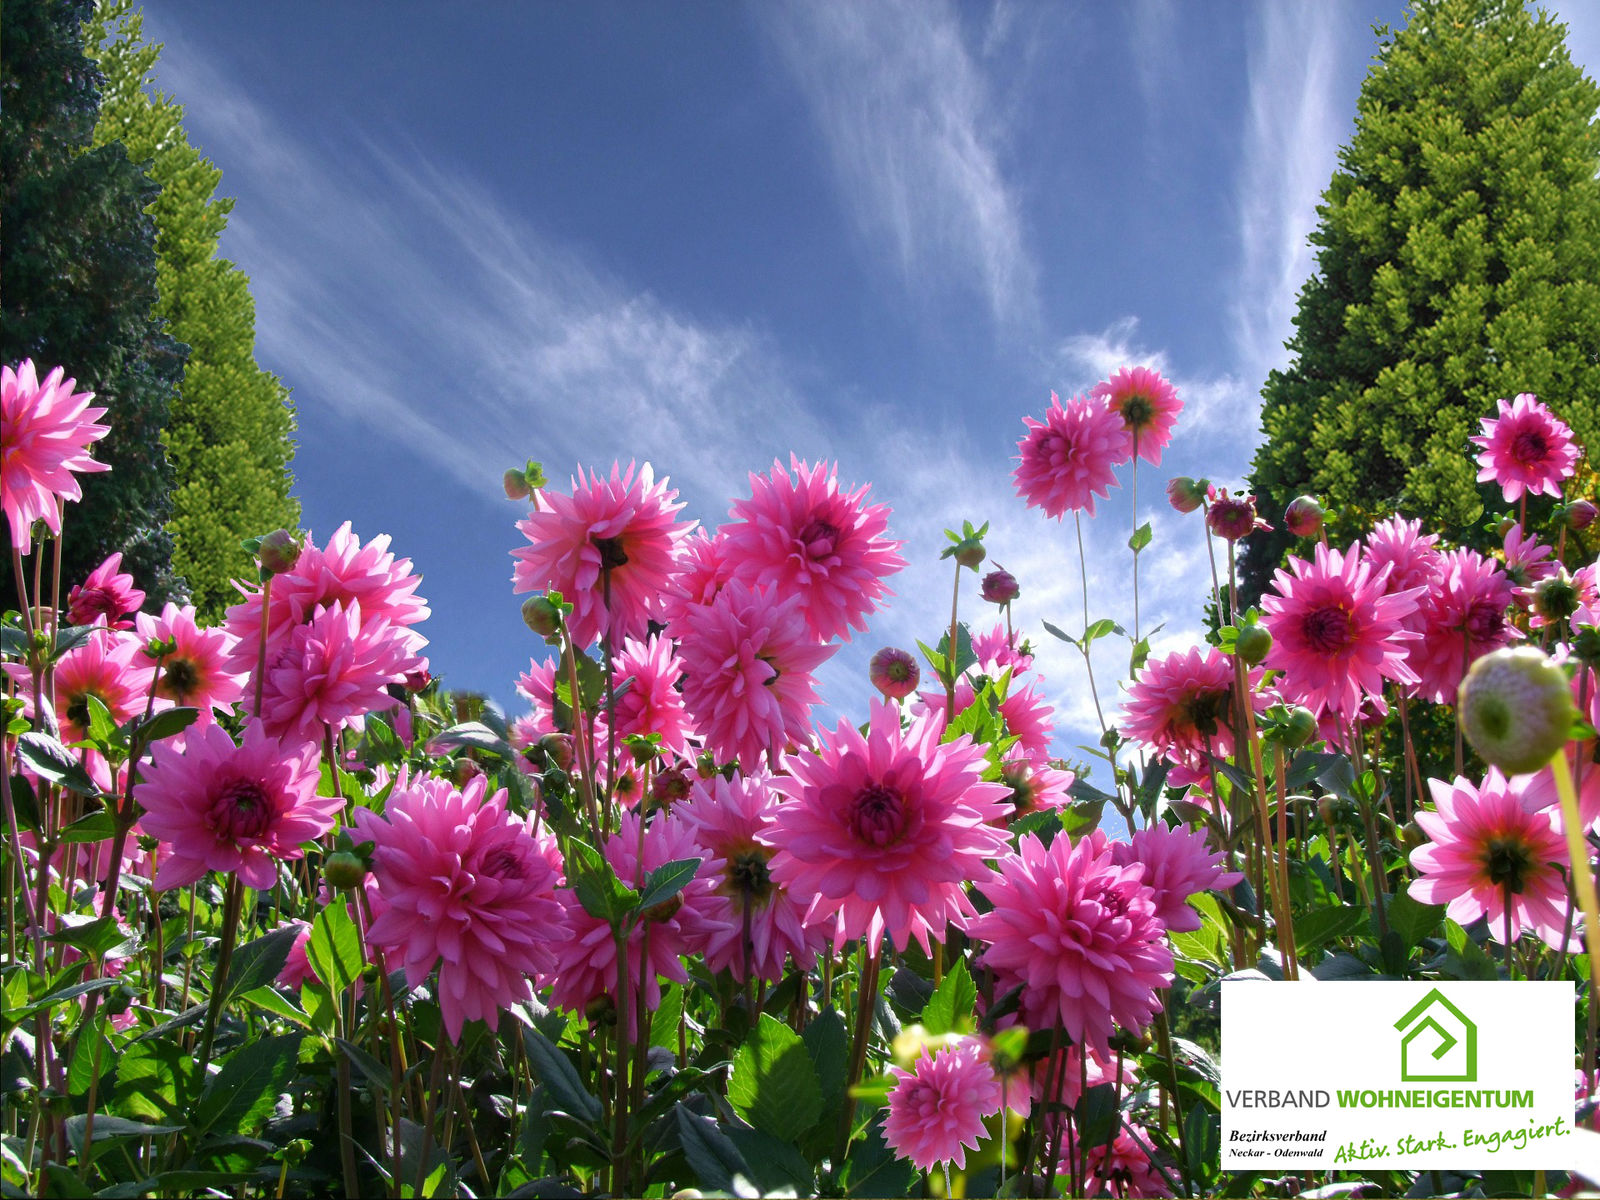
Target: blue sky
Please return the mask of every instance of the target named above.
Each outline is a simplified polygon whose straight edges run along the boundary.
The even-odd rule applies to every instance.
[[[647,459],[679,489],[689,515],[713,526],[775,457],[837,460],[842,482],[871,482],[910,561],[892,607],[823,670],[824,697],[837,712],[865,716],[867,659],[878,646],[936,640],[950,601],[943,528],[990,521],[989,554],[1021,579],[1017,619],[1039,647],[1063,755],[1098,735],[1082,663],[1039,625],[1083,628],[1073,530],[1023,508],[1009,477],[1023,418],[1133,362],[1160,367],[1188,406],[1161,468],[1140,473],[1140,518],[1155,521],[1140,580],[1145,627],[1164,621],[1158,651],[1194,641],[1209,580],[1201,526],[1168,510],[1161,487],[1175,473],[1238,484],[1258,437],[1258,390],[1290,333],[1296,292],[1314,265],[1306,242],[1376,44],[1371,25],[1405,19],[1395,0],[1246,3],[710,3],[243,5],[147,0],[145,37],[165,44],[155,83],[186,106],[189,137],[224,171],[220,193],[237,198],[222,250],[250,276],[258,308],[258,359],[292,387],[298,414],[297,492],[318,541],[348,517],[364,539],[385,531],[425,576],[433,666],[451,686],[485,691],[516,715],[513,679],[543,647],[523,627],[509,582],[519,508],[500,492],[503,468],[533,456],[560,483],[577,467]],[[1127,487],[1087,527],[1092,616],[1129,621]],[[1591,72],[1600,61],[1600,8],[1568,3],[1569,49]],[[1103,701],[1112,708],[1127,648],[1105,640],[1095,660]],[[967,577],[964,612],[986,620],[974,577]]]

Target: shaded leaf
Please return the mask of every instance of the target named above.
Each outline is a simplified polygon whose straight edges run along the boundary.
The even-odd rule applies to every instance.
[[[737,1112],[757,1128],[785,1142],[795,1142],[818,1122],[822,1113],[822,1094],[818,1073],[802,1040],[785,1024],[764,1012],[735,1057],[728,1085],[728,1099]]]

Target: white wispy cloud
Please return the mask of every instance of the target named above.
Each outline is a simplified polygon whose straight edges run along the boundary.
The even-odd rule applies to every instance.
[[[1337,92],[1334,75],[1341,48],[1336,5],[1261,4],[1247,47],[1249,106],[1244,130],[1245,154],[1235,189],[1241,252],[1233,309],[1236,356],[1241,375],[1264,382],[1267,371],[1288,361],[1282,344],[1291,334],[1298,290],[1314,270],[1315,256],[1306,239],[1317,223],[1316,207],[1337,163],[1337,148],[1349,131],[1353,111]]]
[[[762,6],[757,12],[812,108],[845,203],[869,254],[886,254],[908,296],[955,287],[976,292],[1002,327],[1029,321],[1036,311],[1035,272],[1026,247],[1020,204],[1001,167],[1006,134],[995,108],[982,67],[968,45],[956,10],[941,0],[896,0],[865,5],[835,0],[829,3],[787,2]],[[989,26],[986,44],[1005,42],[1010,25],[1010,10],[1001,8]]]

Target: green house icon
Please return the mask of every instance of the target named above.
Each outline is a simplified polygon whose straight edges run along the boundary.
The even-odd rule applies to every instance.
[[[1435,987],[1395,1023],[1395,1028],[1401,1031],[1400,1066],[1401,1080],[1408,1082],[1475,1082],[1477,1078],[1477,1026]],[[1452,1061],[1465,1061],[1459,1070],[1449,1071],[1440,1063],[1459,1045],[1464,1045],[1464,1055],[1452,1056]]]

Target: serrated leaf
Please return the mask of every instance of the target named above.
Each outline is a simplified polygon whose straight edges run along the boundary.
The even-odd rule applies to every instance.
[[[763,1013],[735,1058],[728,1086],[728,1099],[737,1112],[757,1128],[785,1142],[795,1142],[818,1122],[822,1113],[821,1081],[801,1038],[773,1016]]]
[[[679,1024],[683,1011],[683,990],[679,985],[671,984],[663,989],[662,1000],[651,1015],[651,1045],[670,1048],[676,1048]]]
[[[137,1120],[183,1123],[194,1098],[195,1088],[194,1074],[198,1064],[191,1054],[185,1052],[176,1039],[135,1040],[119,1052],[116,1060],[117,1078],[112,1105],[119,1115]]]
[[[556,1045],[536,1029],[524,1026],[522,1032],[525,1051],[536,1078],[546,1089],[557,1110],[591,1123],[599,1122],[602,1114],[600,1101],[587,1090],[572,1063]]]
[[[670,861],[648,874],[644,882],[642,893],[636,903],[637,909],[644,912],[671,899],[693,880],[702,858],[693,858]]]
[[[801,1036],[803,1042],[816,1070],[821,1088],[825,1112],[835,1111],[843,1096],[846,1080],[848,1038],[844,1021],[838,1012],[830,1007],[808,1022]]]
[[[1294,921],[1294,932],[1297,951],[1302,958],[1309,958],[1317,951],[1338,939],[1356,932],[1368,920],[1365,909],[1349,905],[1317,909],[1296,917]]]
[[[177,706],[153,713],[148,720],[139,721],[133,731],[145,746],[175,735],[190,727],[199,717],[199,708],[186,706]]]
[[[1438,929],[1444,918],[1446,906],[1421,903],[1410,896],[1409,892],[1403,890],[1393,893],[1389,898],[1386,915],[1389,928],[1400,936],[1407,951],[1415,948]]]
[[[84,698],[88,716],[88,738],[103,749],[112,746],[117,733],[117,725],[105,704],[94,693],[86,693]]]
[[[921,1024],[933,1035],[968,1032],[973,1028],[973,1013],[976,1000],[976,988],[964,960],[958,958],[947,972],[923,1011]]]
[[[17,752],[20,759],[40,778],[79,794],[99,798],[101,792],[79,760],[57,739],[45,733],[33,731],[24,734],[18,739]]]
[[[1151,543],[1153,536],[1152,523],[1146,522],[1138,527],[1130,537],[1127,544],[1130,550],[1137,554]]]
[[[909,1160],[899,1158],[887,1145],[884,1138],[881,1118],[872,1123],[865,1138],[855,1143],[849,1150],[840,1177],[846,1197],[899,1197],[908,1195],[918,1179],[918,1170]]]
[[[569,839],[566,861],[569,880],[582,906],[588,914],[614,926],[638,907],[639,894],[621,882],[608,861],[595,849],[580,839]]]
[[[59,660],[62,656],[81,645],[97,632],[105,632],[105,627],[101,625],[71,626],[56,629],[51,661]]]
[[[361,972],[363,964],[359,931],[343,903],[335,903],[320,910],[315,917],[306,948],[308,962],[317,977],[336,996],[340,995],[355,982]]]
[[[197,1104],[197,1134],[253,1134],[272,1113],[280,1093],[286,1090],[298,1069],[298,1051],[301,1035],[297,1033],[244,1043],[231,1054],[205,1088]]]
[[[752,1183],[753,1173],[737,1147],[712,1119],[696,1114],[680,1103],[676,1110],[679,1138],[684,1154],[702,1187],[720,1192],[739,1193],[738,1182]],[[748,1194],[755,1194],[752,1186]]]
[[[273,983],[282,971],[299,932],[299,926],[287,925],[239,947],[234,953],[227,982],[227,1002],[246,993]]]
[[[61,829],[58,835],[61,841],[72,844],[93,843],[103,841],[115,835],[115,823],[111,813],[103,808],[77,819]]]

